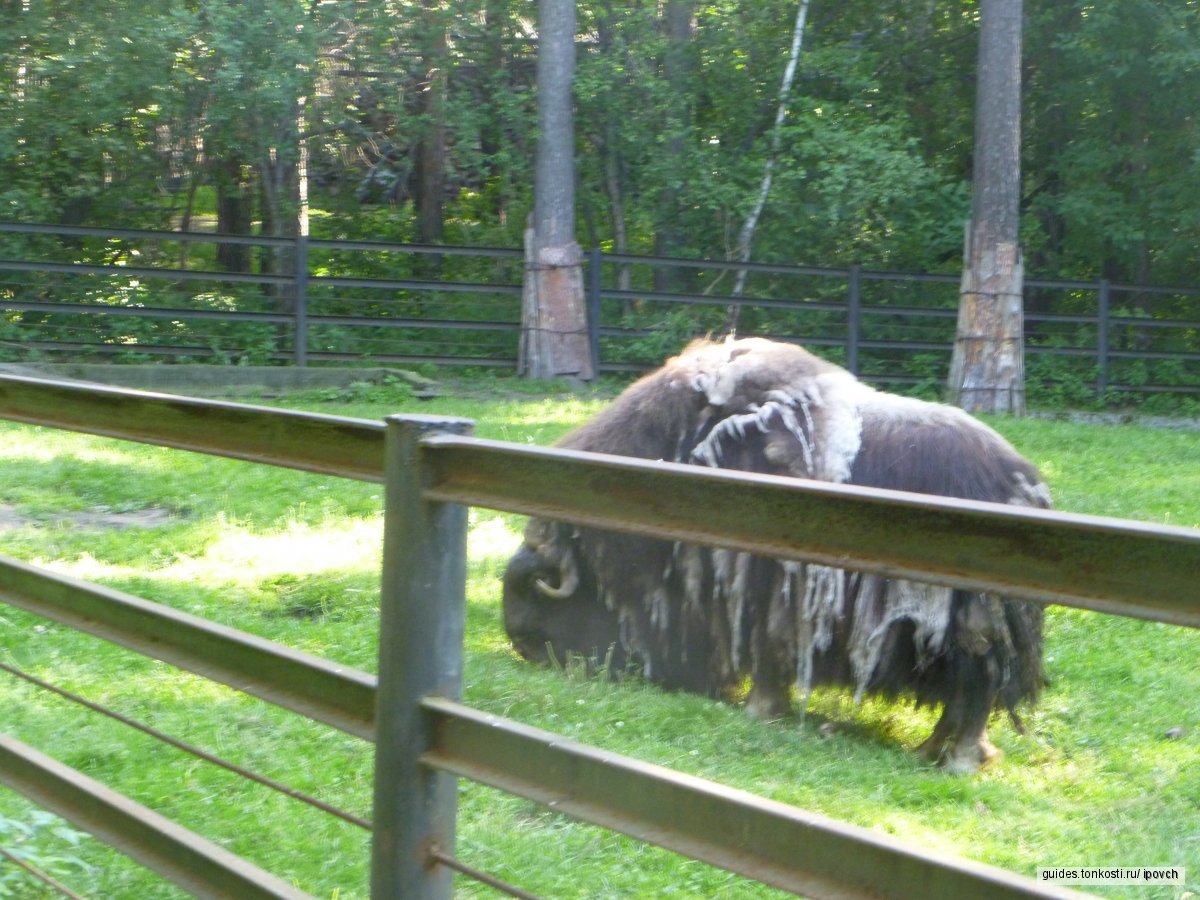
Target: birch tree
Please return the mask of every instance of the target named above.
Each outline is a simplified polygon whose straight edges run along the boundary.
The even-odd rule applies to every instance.
[[[769,149],[755,202],[739,233],[737,248],[739,263],[749,263],[754,235],[771,190],[775,167],[782,143],[782,133],[789,106],[789,97],[801,50],[810,0],[801,0],[794,23],[788,61],[783,75]],[[742,268],[737,271],[732,295],[739,298],[744,290],[748,269]],[[731,333],[736,331],[740,306],[730,306],[725,329]]]
[[[1023,339],[1023,263],[1018,239],[1020,180],[1022,0],[982,0],[977,73],[972,211],[966,234],[957,331],[948,386],[951,401],[969,412],[1025,413]]]

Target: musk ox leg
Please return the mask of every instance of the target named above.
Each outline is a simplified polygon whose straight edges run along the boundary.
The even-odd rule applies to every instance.
[[[959,660],[959,677],[955,682],[952,695],[945,701],[942,715],[929,738],[920,746],[919,751],[949,774],[971,774],[999,757],[1001,753],[987,738],[988,721],[998,693],[994,661],[985,657],[977,656]]]
[[[943,696],[943,713],[932,734],[920,747],[920,751],[951,774],[970,774],[999,757],[1001,753],[987,738],[987,723],[1002,690],[1010,681],[1008,661],[1013,653],[1011,637],[1000,601],[987,595],[956,592],[955,607],[946,641],[947,647],[941,674],[950,689]]]
[[[787,611],[781,604],[782,592],[777,590],[765,597],[760,595],[749,605],[752,617],[750,649],[751,653],[751,688],[746,700],[746,712],[757,721],[773,721],[787,717],[792,713],[791,692],[795,677],[793,665],[795,650],[784,636],[793,632],[782,623],[789,622]],[[776,563],[748,557],[750,581],[763,580],[778,574]]]
[[[990,742],[987,735],[988,708],[972,711],[964,721],[949,709],[945,710],[930,737],[919,746],[918,752],[938,765],[948,774],[960,775],[971,774],[1002,756],[1001,751]]]

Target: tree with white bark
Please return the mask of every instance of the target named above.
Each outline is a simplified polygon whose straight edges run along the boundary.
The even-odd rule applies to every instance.
[[[754,204],[739,233],[737,247],[739,262],[747,264],[750,260],[754,234],[770,193],[777,159],[781,148],[783,127],[789,106],[789,97],[794,80],[803,40],[810,0],[800,0],[794,24],[788,61],[782,79],[768,154],[765,163],[759,190]],[[732,295],[739,298],[743,293],[748,271],[744,268],[737,271]],[[730,306],[725,329],[731,333],[736,331],[740,306]]]

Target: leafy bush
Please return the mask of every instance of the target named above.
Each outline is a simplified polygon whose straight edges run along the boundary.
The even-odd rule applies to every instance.
[[[56,845],[70,849],[77,847],[88,836],[73,829],[51,813],[35,809],[24,820],[9,818],[0,813],[0,847],[27,864],[55,878],[66,878],[90,875],[92,868],[70,852],[52,848]],[[20,866],[5,858],[0,858],[0,897],[13,897],[58,896],[49,887]]]

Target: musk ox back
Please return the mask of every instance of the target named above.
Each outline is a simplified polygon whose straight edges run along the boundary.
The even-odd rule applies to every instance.
[[[985,735],[993,709],[1007,709],[1018,724],[1017,705],[1035,699],[1042,684],[1042,608],[1035,603],[732,551],[655,540],[533,519],[504,576],[505,627],[518,653],[535,662],[577,654],[605,661],[617,671],[635,664],[651,682],[716,697],[730,697],[749,675],[748,711],[770,719],[789,712],[793,686],[804,699],[816,684],[849,685],[857,694],[913,697],[917,703],[942,706],[942,715],[921,750],[953,772],[971,772],[997,754]],[[1037,471],[998,434],[955,408],[882,393],[795,345],[750,339],[722,343],[699,342],[629,388],[594,418],[559,442],[561,447],[970,499],[1046,507],[1050,496]]]

